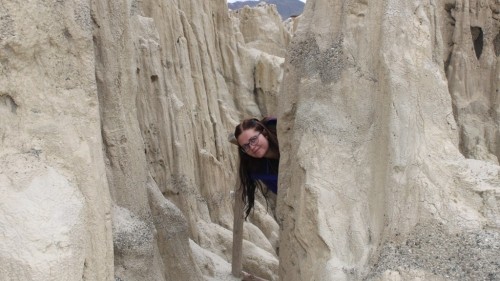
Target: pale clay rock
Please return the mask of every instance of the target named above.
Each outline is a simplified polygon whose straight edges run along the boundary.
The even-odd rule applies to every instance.
[[[75,184],[75,179],[54,168],[49,166],[37,156],[31,153],[5,156],[0,162],[0,191],[2,195],[0,202],[0,218],[2,233],[2,238],[0,242],[0,258],[2,265],[0,272],[3,280],[76,280],[81,278],[83,266],[86,258],[85,253],[85,238],[80,234],[85,232],[85,203],[83,195]],[[54,273],[62,268],[66,269],[64,277]]]
[[[0,264],[0,280],[111,280],[113,276],[113,254],[111,228],[111,204],[105,168],[95,73],[95,57],[93,48],[90,3],[85,1],[55,3],[4,1],[0,6],[0,186],[2,193],[0,201]]]
[[[454,110],[452,105],[460,103],[449,90],[457,89],[459,96],[471,96],[458,87],[463,78],[447,80],[443,55],[445,51],[442,32],[444,2],[436,4],[426,1],[390,1],[382,5],[374,2],[360,1],[352,5],[335,5],[326,0],[308,2],[288,51],[282,90],[278,98],[280,150],[288,152],[281,155],[278,204],[278,218],[283,228],[280,234],[280,280],[360,280],[368,277],[377,280],[394,280],[379,275],[388,270],[409,269],[402,279],[411,280],[420,278],[411,269],[422,270],[424,278],[436,272],[438,280],[443,278],[480,280],[500,276],[497,260],[500,250],[498,246],[498,204],[500,189],[498,181],[498,162],[492,161],[488,169],[492,172],[480,179],[468,172],[467,161],[460,153],[459,147],[466,150],[468,141],[457,131],[466,132],[491,154],[497,154],[493,140],[498,133],[498,96],[491,86],[474,89],[474,99],[482,102],[475,110]],[[454,32],[465,36],[471,29],[458,17]],[[468,120],[481,120],[477,132],[466,129]],[[419,241],[403,253],[391,249],[405,248],[405,241]],[[494,75],[475,74],[466,78],[479,82],[478,76],[497,77],[497,68]],[[494,23],[488,27],[492,34],[498,34],[499,28]],[[462,75],[467,73],[462,65],[455,70]],[[447,247],[427,247],[438,241]],[[485,84],[496,85],[498,81],[485,79]],[[486,41],[484,48],[493,49],[491,41]],[[467,12],[469,1],[458,1],[456,5],[464,3]],[[453,117],[454,113],[459,115],[457,127]],[[462,54],[460,58],[477,59],[472,57]],[[497,63],[497,57],[490,58],[489,62]],[[471,118],[459,117],[466,112]]]
[[[214,222],[230,229],[232,225],[232,199],[229,194],[236,184],[234,147],[226,141],[227,132],[244,116],[261,114],[254,93],[254,68],[262,52],[255,56],[244,56],[255,51],[237,39],[225,3],[212,1],[190,7],[191,3],[170,1],[160,2],[77,1],[61,3],[3,3],[0,8],[0,44],[1,78],[0,89],[2,188],[5,192],[5,215],[27,205],[46,206],[52,231],[59,235],[45,236],[52,232],[36,233],[28,230],[38,224],[38,216],[32,216],[23,223],[2,219],[2,227],[10,228],[13,223],[25,236],[17,236],[14,241],[2,239],[2,265],[1,280],[78,280],[111,280],[117,278],[144,280],[200,280],[204,277],[189,252],[188,239],[198,237],[197,221]],[[28,179],[41,177],[46,180],[34,186],[46,190],[54,177],[54,192],[61,188],[75,196],[64,198],[47,192],[58,204],[53,206],[15,190],[29,188],[29,181],[19,181],[28,169],[19,165],[27,157],[38,166],[36,175],[26,175]],[[261,267],[271,279],[277,271],[277,259],[252,243],[248,254],[252,269],[258,273]],[[14,260],[8,249],[17,246],[21,253],[31,249],[39,249],[40,255],[48,247],[58,257],[52,262],[35,266],[41,261],[19,253]],[[272,64],[266,74],[278,84],[281,76],[280,61],[268,60]],[[76,220],[70,223],[58,220],[56,214],[63,212]],[[261,241],[268,249],[272,249],[268,241]],[[229,235],[226,240],[231,242],[231,230],[225,229]],[[265,256],[263,264],[253,262]],[[170,228],[177,221],[181,228]],[[15,202],[27,202],[17,206],[11,206]],[[265,239],[263,235],[252,235],[258,239]],[[272,86],[274,96],[279,87]],[[32,245],[25,241],[40,241]],[[112,229],[115,241],[113,252]]]
[[[309,0],[303,15],[283,25],[272,4],[229,14],[225,1],[80,1],[41,3],[8,1],[0,5],[0,234],[0,280],[238,280],[231,276],[232,206],[237,170],[236,149],[225,139],[242,117],[277,115],[282,160],[276,222],[261,200],[245,226],[243,269],[267,280],[475,280],[499,278],[500,233],[499,100],[498,90],[499,6],[495,1],[388,1],[383,5],[365,0],[340,6],[329,0]]]
[[[266,53],[280,57],[285,57],[285,51],[291,39],[291,33],[285,27],[277,10],[275,5],[264,3],[253,8],[246,6],[240,9],[230,12],[231,17],[238,28],[237,29],[241,34],[246,44],[246,46],[258,49]]]

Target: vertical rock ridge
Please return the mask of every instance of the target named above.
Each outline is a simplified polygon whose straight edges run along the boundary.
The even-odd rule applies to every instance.
[[[0,3],[0,94],[2,102],[0,108],[0,189],[2,193],[0,216],[2,235],[0,246],[0,258],[2,265],[0,279],[5,280],[110,280],[113,275],[113,262],[109,189],[104,174],[104,160],[100,132],[100,120],[94,70],[94,59],[88,2],[56,2],[52,3],[7,1]]]
[[[426,247],[433,241],[441,241],[440,235],[477,235],[482,238],[485,230],[494,224],[492,238],[499,234],[495,216],[487,215],[485,199],[480,195],[479,186],[498,192],[498,163],[464,159],[458,148],[464,137],[458,134],[452,106],[457,101],[448,92],[454,81],[480,81],[472,76],[455,80],[446,77],[442,57],[446,57],[447,36],[442,36],[444,3],[432,1],[386,1],[376,4],[363,1],[309,1],[286,58],[283,88],[277,102],[281,104],[279,129],[280,147],[288,153],[282,153],[278,204],[278,217],[282,224],[280,250],[280,280],[406,280],[419,277],[439,279],[451,274],[458,279],[468,276],[463,272],[449,273],[448,269],[464,265],[459,258],[450,262],[445,270],[437,270],[427,264],[417,263],[419,258],[427,259],[428,251],[414,255],[406,253],[399,257],[384,250],[387,245],[403,247],[419,226],[428,229],[429,240]],[[480,279],[498,275],[498,270],[488,265],[498,250],[490,240],[492,251],[481,258],[484,271],[476,268],[470,275]],[[452,250],[443,248],[435,251],[437,261],[445,263]],[[479,166],[490,171],[486,185],[473,171]],[[470,115],[481,119],[488,107],[482,107]],[[468,75],[462,67],[456,67],[457,74]],[[456,242],[464,247],[468,243],[465,238]],[[471,40],[469,54],[476,59]],[[483,95],[488,96],[495,91],[485,90]],[[478,251],[482,246],[474,245],[472,251]],[[465,95],[464,91],[457,89],[457,95]],[[470,34],[470,28],[458,32]],[[484,45],[480,60],[486,55]],[[381,258],[387,254],[392,258]]]
[[[499,13],[497,4],[490,1],[466,1],[457,1],[454,5],[449,4],[447,10],[451,19],[441,27],[452,31],[453,36],[448,43],[449,62],[446,69],[449,86],[448,86],[453,102],[453,109],[460,133],[460,150],[468,158],[482,159],[498,164],[499,155],[498,148],[498,141],[500,137],[498,113],[500,109],[500,105],[498,101],[498,57],[495,53],[495,37],[498,33],[500,26],[497,19]]]
[[[164,280],[201,280],[205,274],[217,274],[200,269],[192,257],[202,253],[190,253],[189,239],[211,252],[219,253],[222,245],[230,245],[231,237],[223,234],[232,228],[232,199],[229,195],[235,184],[235,161],[234,148],[225,138],[240,117],[235,105],[240,103],[238,93],[250,93],[254,90],[235,84],[230,92],[226,81],[245,80],[253,77],[251,72],[231,72],[248,60],[249,67],[255,64],[253,56],[239,58],[237,47],[239,43],[232,33],[232,23],[223,2],[215,1],[200,4],[183,1],[141,1],[128,6],[122,3],[106,2],[95,2],[94,13],[98,24],[94,30],[96,57],[99,61],[96,72],[99,87],[101,116],[103,120],[103,140],[110,159],[107,172],[115,208],[124,211],[114,213],[119,223],[114,224],[115,241],[128,241],[116,246],[115,271],[119,279]],[[277,260],[272,258],[261,245],[252,247],[252,254],[245,259],[255,273],[274,279]],[[185,221],[185,229],[164,229],[168,222]],[[249,236],[252,245],[260,245],[255,239],[268,239],[263,235]],[[249,108],[254,101],[248,99],[250,106],[243,105],[241,111],[259,113]],[[212,239],[224,239],[224,244],[207,243]],[[107,19],[114,15],[121,15],[114,21],[122,23],[117,25]],[[252,264],[263,255],[266,261],[262,264]],[[239,50],[245,53],[251,53],[242,45]],[[137,225],[138,229],[129,229],[127,224]],[[262,231],[257,228],[251,228],[252,233]],[[121,249],[131,242],[131,249]],[[147,235],[137,237],[135,231]],[[230,42],[223,46],[218,42]],[[146,261],[143,267],[139,262]],[[109,34],[121,34],[114,37]]]

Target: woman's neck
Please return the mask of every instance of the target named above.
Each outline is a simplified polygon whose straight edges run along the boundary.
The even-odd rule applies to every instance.
[[[279,152],[272,149],[268,149],[268,150],[264,156],[264,158],[275,159],[279,159]]]

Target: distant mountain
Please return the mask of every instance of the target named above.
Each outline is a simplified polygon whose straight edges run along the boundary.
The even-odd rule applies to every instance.
[[[261,1],[240,1],[232,3],[228,3],[228,8],[232,10],[236,10],[241,8],[247,5],[253,7],[257,5],[261,2],[265,2],[269,4],[275,4],[277,8],[278,12],[281,16],[282,20],[285,20],[292,16],[296,16],[300,15],[303,11],[305,4],[299,0],[265,0]]]

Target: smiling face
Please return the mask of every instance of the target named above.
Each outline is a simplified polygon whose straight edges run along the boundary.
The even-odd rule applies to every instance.
[[[239,146],[243,148],[243,147],[248,148],[245,153],[250,156],[256,158],[263,158],[269,150],[269,143],[266,137],[260,132],[255,130],[253,127],[249,129],[243,130],[237,139]]]

